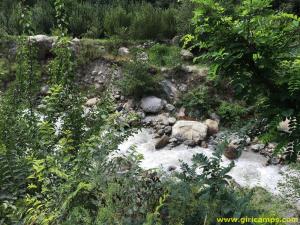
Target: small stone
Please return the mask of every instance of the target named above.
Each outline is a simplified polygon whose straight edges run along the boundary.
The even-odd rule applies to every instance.
[[[169,172],[174,171],[178,168],[175,166],[169,166],[167,170],[168,170]]]
[[[167,134],[171,134],[172,130],[172,127],[171,126],[167,126],[166,128],[165,126],[164,132]]]
[[[42,96],[43,94],[44,96],[48,94],[49,90],[49,86],[47,85],[46,85],[42,87],[40,92]]]
[[[120,47],[118,50],[118,54],[121,56],[124,56],[130,54],[130,52],[128,48],[124,47]]]
[[[172,117],[168,118],[168,121],[170,125],[174,125],[176,122],[176,118],[175,117]]]
[[[90,107],[91,107],[97,104],[99,100],[96,96],[95,98],[92,98],[88,100],[87,101],[85,104],[85,106]]]
[[[120,95],[116,95],[113,97],[117,100],[119,100],[121,96]]]
[[[121,112],[123,110],[123,106],[121,105],[120,105],[116,107],[116,111]]]
[[[225,150],[224,152],[224,156],[229,159],[232,160],[234,160],[238,158],[239,156],[238,146],[237,145],[229,144]]]
[[[185,117],[185,109],[186,108],[182,107],[178,110],[180,111],[176,114],[177,118],[180,118]]]
[[[267,164],[270,165],[276,165],[280,164],[280,159],[276,157],[271,157],[270,159],[269,157]]]
[[[167,111],[171,112],[175,110],[175,106],[171,104],[166,104],[165,108],[166,108]]]
[[[279,123],[278,128],[277,126],[278,131],[280,131],[286,133],[290,133],[290,120],[288,119],[285,120]]]
[[[204,148],[208,148],[208,145],[206,141],[202,141],[201,143],[201,147]]]
[[[183,49],[182,49],[180,53],[182,58],[182,59],[186,60],[190,60],[193,59],[194,56],[193,53],[190,52],[190,51]]]
[[[163,135],[164,133],[164,129],[160,129],[160,131],[159,129],[157,133],[160,135]]]
[[[251,145],[250,148],[253,152],[258,152],[264,149],[265,145],[263,144],[253,144],[255,145]]]
[[[183,143],[183,144],[191,147],[194,147],[198,144],[193,140],[185,140]]]
[[[179,141],[175,138],[171,138],[169,141],[170,143],[177,142]]]
[[[180,90],[178,91],[185,92],[186,92],[188,88],[189,87],[185,84],[181,84],[178,89]]]
[[[169,139],[169,136],[165,135],[163,135],[158,141],[155,145],[155,149],[159,149],[163,148],[167,145],[168,145],[170,137]]]
[[[126,109],[128,111],[133,109],[134,107],[134,100],[133,99],[129,99],[124,105],[124,107],[123,105],[124,109]]]

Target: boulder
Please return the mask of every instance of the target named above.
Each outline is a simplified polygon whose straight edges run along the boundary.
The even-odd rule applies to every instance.
[[[169,136],[165,135],[163,135],[157,142],[155,145],[155,149],[159,149],[163,148],[167,145],[168,145],[170,139]]]
[[[47,55],[51,54],[51,50],[53,46],[54,42],[55,44],[56,38],[54,37],[50,37],[46,35],[34,35],[36,36],[31,36],[28,38],[30,42],[32,42],[36,47],[38,52],[37,53],[39,59],[46,59],[47,57]]]
[[[146,97],[141,100],[141,108],[145,111],[143,112],[150,113],[156,113],[160,112],[163,108],[164,106],[163,100],[154,96],[149,96],[151,97]]]
[[[229,144],[224,151],[224,156],[229,159],[232,160],[234,160],[238,158],[240,154],[239,155],[238,146],[233,144]]]
[[[168,99],[177,99],[179,94],[178,95],[178,91],[176,87],[171,81],[167,80],[163,80],[161,83],[162,89],[166,95]]]
[[[174,125],[176,122],[176,118],[175,117],[172,117],[168,118],[168,121],[170,125]]]
[[[89,107],[93,107],[94,106],[98,103],[99,99],[96,97],[94,98],[92,98],[88,100],[87,101],[85,104],[85,106]]]
[[[208,129],[207,125],[203,123],[195,121],[194,121],[181,120],[176,122],[172,129],[172,137],[174,137],[182,141],[191,140],[197,143],[198,143],[206,138]]]
[[[290,125],[290,120],[288,119],[285,120],[279,123],[278,128],[277,126],[278,131],[284,132],[286,133],[290,133],[290,128],[289,123]]]
[[[118,54],[121,56],[129,55],[130,53],[129,49],[125,47],[120,47],[118,50]]]
[[[183,60],[192,60],[194,56],[193,53],[190,52],[190,51],[183,49],[182,49],[180,53],[181,56]]]
[[[167,111],[171,112],[175,110],[175,106],[171,104],[166,104],[165,108],[166,108]]]
[[[257,152],[258,152],[264,149],[265,145],[263,144],[253,144],[255,145],[251,145],[250,148],[252,151]]]
[[[207,119],[206,121],[205,119],[204,125],[205,123],[208,127],[208,135],[213,135],[219,132],[219,123],[217,121],[209,119]]]
[[[210,116],[211,119],[215,121],[220,122],[220,116],[215,113],[211,113]]]

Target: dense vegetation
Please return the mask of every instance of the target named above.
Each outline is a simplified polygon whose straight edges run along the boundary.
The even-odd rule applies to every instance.
[[[233,162],[227,166],[221,166],[222,155],[227,143],[219,143],[211,159],[201,154],[194,155],[192,165],[182,163],[181,170],[172,177],[153,170],[143,170],[140,165],[143,157],[136,152],[133,146],[130,155],[114,157],[110,156],[126,138],[137,130],[134,121],[140,119],[138,115],[118,112],[108,86],[94,109],[85,115],[83,107],[84,100],[75,76],[78,67],[86,63],[87,58],[94,57],[92,47],[78,57],[72,50],[70,36],[99,38],[116,36],[131,39],[163,39],[190,33],[183,38],[184,48],[189,48],[196,56],[195,63],[206,62],[210,67],[210,76],[208,80],[194,87],[181,97],[179,104],[191,112],[198,108],[198,114],[190,114],[195,117],[209,114],[212,109],[216,110],[226,124],[237,123],[244,117],[250,118],[261,134],[260,138],[266,142],[279,141],[278,151],[287,151],[287,162],[296,161],[300,151],[300,58],[300,19],[293,13],[299,13],[299,4],[295,1],[249,0],[238,1],[196,0],[192,2],[156,1],[141,2],[115,1],[70,1],[66,0],[44,1],[24,1],[19,4],[15,1],[5,0],[1,4],[0,26],[1,34],[17,35],[18,45],[15,64],[11,66],[9,61],[0,61],[0,82],[10,82],[0,97],[0,224],[34,224],[39,225],[66,224],[109,225],[114,224],[135,225],[182,225],[217,224],[216,217],[276,217],[284,204],[261,190],[249,190],[236,187],[228,173],[234,166]],[[148,49],[149,63],[134,61],[125,63],[123,79],[115,81],[125,95],[139,98],[146,94],[161,93],[159,84],[162,78],[157,68],[178,68],[180,63],[180,48],[163,44],[156,44]],[[34,46],[26,37],[36,33],[56,34],[58,38],[52,50],[52,56],[43,71]],[[47,73],[50,90],[47,96],[40,96],[41,73]],[[278,123],[286,118],[290,119],[290,133],[277,132]],[[235,91],[229,97],[222,94],[224,81]],[[188,23],[194,9],[195,13],[192,24]],[[7,73],[16,75],[13,79],[7,79]],[[216,94],[220,99],[211,100]],[[204,173],[198,174],[199,169]]]

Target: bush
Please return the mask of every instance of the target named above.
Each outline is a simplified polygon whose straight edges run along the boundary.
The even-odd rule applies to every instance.
[[[193,116],[197,116],[197,117],[206,115],[212,106],[212,99],[210,98],[208,86],[200,85],[200,86],[193,89],[188,92],[182,96],[182,99],[181,99],[179,104],[187,109],[190,115]]]
[[[180,49],[174,46],[169,46],[162,44],[155,44],[154,46],[150,48],[148,52],[149,54],[149,62],[154,65],[159,66],[163,66],[170,67],[178,65],[181,61],[180,54]]]
[[[217,112],[225,122],[238,122],[241,118],[241,117],[245,116],[246,112],[246,109],[242,106],[240,104],[227,102],[226,101],[222,101],[222,102],[217,111]]]
[[[113,7],[113,6],[108,8],[104,18],[104,31],[106,35],[111,36],[118,35],[124,37],[124,35],[128,33],[128,30],[131,23],[131,17],[122,6]]]
[[[136,63],[130,63],[125,66],[125,70],[124,77],[119,83],[119,85],[122,91],[125,95],[132,96],[138,98],[142,97],[144,95],[157,93],[160,89],[160,85],[161,77],[158,75],[154,75],[149,73],[149,67],[144,64],[134,62]]]
[[[225,79],[229,79],[234,90],[249,105],[257,101],[258,98],[265,99],[265,107],[260,111],[258,116],[260,120],[268,120],[268,129],[270,134],[277,129],[278,121],[290,118],[292,130],[291,134],[281,135],[274,135],[272,141],[281,143],[281,146],[289,147],[290,161],[296,161],[300,150],[300,115],[299,111],[300,99],[300,88],[299,75],[300,67],[299,52],[294,50],[300,48],[300,18],[295,15],[280,11],[274,11],[271,7],[272,0],[256,1],[248,0],[227,2],[219,0],[197,0],[198,7],[195,13],[194,22],[196,26],[194,36],[189,36],[189,40],[194,41],[195,47],[203,48],[207,50],[203,55],[196,58],[211,62],[211,67],[210,74],[212,79],[221,81]]]

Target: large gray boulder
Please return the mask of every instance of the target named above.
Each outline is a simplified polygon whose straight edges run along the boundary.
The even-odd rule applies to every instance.
[[[164,103],[163,100],[154,96],[148,96],[150,97],[146,97],[141,100],[141,108],[142,108],[144,112],[149,113],[156,113],[160,112],[163,108],[164,107]]]
[[[206,124],[200,122],[194,121],[180,120],[176,122],[172,129],[172,137],[177,139],[181,141],[184,141],[189,140],[198,143],[203,140],[207,137],[208,127]]]

